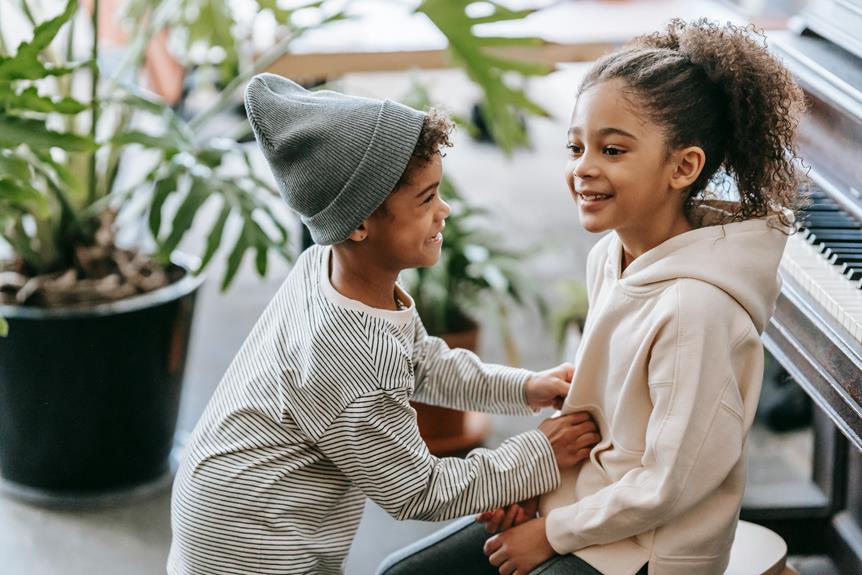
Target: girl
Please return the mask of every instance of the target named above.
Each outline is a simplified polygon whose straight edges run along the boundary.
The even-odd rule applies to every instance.
[[[760,339],[780,290],[777,268],[800,198],[794,136],[803,97],[787,71],[746,28],[674,20],[664,32],[646,36],[596,62],[580,86],[568,134],[566,180],[578,208],[582,225],[591,232],[611,231],[591,250],[587,266],[590,313],[575,364],[575,377],[562,412],[589,411],[599,426],[602,439],[584,464],[563,472],[560,487],[537,501],[482,514],[477,519],[492,531],[506,529],[483,543],[489,563],[483,572],[498,573],[721,574],[727,565],[744,489],[746,439],[755,411],[762,379],[763,353]],[[424,548],[424,557],[448,554],[441,547],[483,540],[479,526],[462,523],[449,530],[434,554]],[[394,575],[417,554],[405,559],[391,558],[384,572]],[[718,191],[735,200],[717,201]]]

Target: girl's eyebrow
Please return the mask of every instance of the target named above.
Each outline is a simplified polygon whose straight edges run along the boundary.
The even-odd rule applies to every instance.
[[[599,136],[616,135],[636,140],[636,136],[622,129],[613,127],[606,127],[598,130],[597,133]],[[571,127],[568,131],[568,136],[579,136],[582,131],[579,127]]]

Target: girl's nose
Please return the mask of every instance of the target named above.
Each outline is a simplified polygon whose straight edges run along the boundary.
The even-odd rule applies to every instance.
[[[598,174],[598,168],[596,163],[592,154],[588,153],[585,153],[574,162],[574,168],[572,171],[573,176],[580,179],[594,177]]]

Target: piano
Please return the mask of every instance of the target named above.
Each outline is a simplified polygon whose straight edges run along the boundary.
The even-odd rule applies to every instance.
[[[790,237],[780,268],[783,284],[775,314],[764,333],[765,347],[812,399],[814,406],[814,458],[810,482],[790,490],[778,489],[764,497],[745,498],[741,518],[763,524],[781,534],[788,543],[790,554],[827,554],[841,573],[862,574],[862,0],[814,0],[791,24],[791,31],[768,34],[768,43],[794,75],[805,93],[809,111],[800,125],[800,154],[810,172],[812,201],[799,222],[799,232]]]

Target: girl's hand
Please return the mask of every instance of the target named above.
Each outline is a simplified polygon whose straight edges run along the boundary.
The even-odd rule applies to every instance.
[[[486,530],[491,533],[495,533],[506,530],[524,523],[535,518],[538,509],[539,497],[534,497],[523,501],[511,504],[507,507],[502,507],[492,511],[481,513],[475,517],[476,521],[484,524]]]
[[[560,410],[569,390],[574,373],[574,366],[570,363],[563,363],[557,367],[537,373],[530,377],[525,385],[525,392],[527,404],[534,409],[550,406]]]
[[[484,546],[484,552],[493,566],[497,567],[501,575],[526,575],[543,563],[554,556],[555,552],[548,541],[545,532],[545,518],[537,518],[503,532],[488,539]]]

